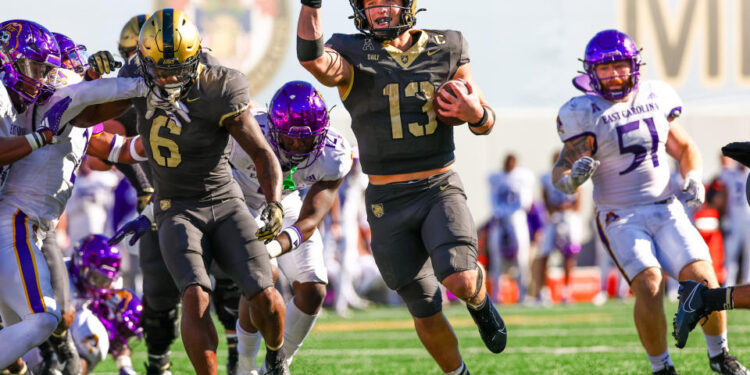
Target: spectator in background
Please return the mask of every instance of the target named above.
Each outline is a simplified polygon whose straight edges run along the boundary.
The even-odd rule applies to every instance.
[[[723,224],[724,236],[725,265],[727,272],[725,284],[729,286],[750,283],[750,232],[746,229],[750,227],[750,207],[747,202],[745,191],[746,180],[748,176],[748,168],[735,162],[729,158],[722,156],[721,160],[722,168],[718,178],[726,188],[726,219]],[[742,257],[742,264],[739,263]]]
[[[489,267],[488,274],[493,284],[497,285],[504,263],[508,262],[516,266],[515,278],[519,288],[519,300],[524,300],[529,280],[529,252],[530,244],[529,231],[526,212],[532,204],[535,178],[532,172],[525,168],[517,166],[517,156],[510,152],[504,160],[502,171],[494,173],[489,176],[492,210],[493,215],[489,230],[488,239]],[[491,298],[496,302],[498,294],[496,290],[491,292]]]

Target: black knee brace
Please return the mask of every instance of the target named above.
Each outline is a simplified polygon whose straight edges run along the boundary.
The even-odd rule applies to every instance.
[[[236,322],[238,318],[238,309],[241,292],[237,285],[231,279],[216,279],[215,289],[212,297],[214,305],[214,308],[220,321],[226,330],[234,331],[236,328]]]
[[[179,330],[178,317],[179,305],[172,309],[165,311],[157,311],[150,309],[145,302],[141,320],[148,353],[154,355],[162,355],[168,352],[171,345],[178,336]]]

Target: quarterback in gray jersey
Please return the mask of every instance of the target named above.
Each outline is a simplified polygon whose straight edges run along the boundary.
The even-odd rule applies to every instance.
[[[271,374],[286,374],[288,370],[282,353],[284,304],[280,294],[274,289],[270,262],[261,240],[271,240],[280,232],[283,215],[281,204],[281,168],[258,126],[247,110],[250,100],[247,80],[240,72],[217,65],[200,64],[200,38],[197,28],[182,12],[168,8],[156,12],[147,20],[140,31],[137,57],[119,71],[120,76],[142,76],[153,90],[162,92],[168,100],[149,101],[137,99],[132,101],[138,115],[138,127],[153,175],[155,192],[154,213],[162,255],[171,275],[181,292],[183,310],[181,328],[183,344],[197,374],[217,374],[217,334],[208,310],[211,285],[207,270],[212,260],[231,277],[242,291],[240,306],[252,312],[252,318],[265,340],[268,349],[266,359]],[[266,225],[259,229],[243,202],[239,187],[232,177],[228,156],[231,149],[230,134],[255,161],[267,204],[261,215]],[[115,242],[131,231],[139,235],[151,229],[149,219],[142,216],[118,230],[111,242]]]
[[[459,351],[456,336],[441,310],[440,283],[466,303],[487,348],[496,354],[505,349],[506,329],[501,317],[487,297],[483,279],[484,272],[477,262],[477,236],[460,179],[450,168],[454,160],[453,125],[468,122],[470,131],[476,134],[488,134],[495,123],[494,113],[481,96],[472,77],[466,44],[460,32],[449,30],[410,30],[416,21],[416,0],[350,0],[355,24],[360,34],[335,34],[324,48],[320,7],[323,0],[301,0],[302,5],[297,28],[297,54],[302,66],[324,85],[337,87],[343,102],[352,117],[352,128],[358,140],[361,164],[370,181],[365,197],[372,236],[373,256],[388,287],[397,291],[407,305],[422,343],[445,373],[468,374]]]
[[[282,234],[267,245],[271,257],[276,257],[279,268],[292,284],[294,298],[287,303],[286,310],[283,351],[289,363],[310,331],[317,318],[325,296],[325,285],[327,281],[327,272],[324,264],[322,238],[316,227],[332,207],[339,186],[352,166],[352,150],[348,142],[329,125],[328,111],[320,95],[311,84],[301,81],[292,81],[284,85],[276,92],[269,106],[269,112],[255,111],[255,116],[281,162],[285,177],[282,203],[285,213]],[[249,209],[256,212],[262,207],[263,197],[254,163],[241,148],[235,144],[230,160],[235,170],[235,179],[239,182]],[[242,318],[242,311],[237,329],[239,361],[238,374],[251,373],[255,367],[255,358],[260,345],[260,337],[251,322]],[[302,202],[299,192],[309,189]]]

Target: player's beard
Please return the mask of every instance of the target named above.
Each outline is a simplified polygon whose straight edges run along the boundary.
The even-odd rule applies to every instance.
[[[625,78],[621,77],[615,77],[617,78],[612,78],[607,80],[605,84],[605,88],[610,91],[619,91],[624,89],[628,83],[628,81],[629,77]]]

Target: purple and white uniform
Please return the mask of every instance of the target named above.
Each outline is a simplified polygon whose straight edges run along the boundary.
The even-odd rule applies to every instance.
[[[739,284],[745,284],[750,283],[750,241],[750,233],[747,229],[750,224],[750,206],[747,201],[746,194],[746,181],[750,170],[739,164],[733,168],[725,169],[719,174],[719,178],[725,186],[727,194],[727,230],[724,240],[725,261],[727,272],[727,286],[735,285],[741,268],[743,271],[739,279]],[[740,258],[742,258],[742,264],[740,267]]]
[[[549,215],[548,220],[544,228],[541,255],[546,256],[556,249],[562,252],[566,258],[577,254],[581,250],[582,227],[581,218],[575,210],[571,209],[561,209]],[[551,173],[546,173],[540,179],[547,202],[550,206],[559,208],[567,204],[574,205],[577,199],[577,195],[564,193],[554,187],[552,180]]]
[[[665,83],[657,81],[644,81],[634,90],[627,102],[614,102],[595,95],[582,95],[569,100],[559,111],[557,128],[560,139],[564,142],[583,136],[591,136],[595,139],[593,157],[602,163],[592,176],[594,187],[594,199],[597,209],[597,228],[604,244],[628,281],[647,268],[659,267],[675,278],[684,266],[696,260],[710,260],[707,247],[687,216],[681,203],[674,198],[675,193],[670,185],[670,172],[665,145],[670,129],[670,121],[681,114],[682,102],[674,90]]]
[[[302,204],[302,199],[299,192],[308,188],[319,181],[333,181],[343,178],[352,167],[352,149],[348,142],[333,128],[329,128],[325,142],[318,158],[308,167],[294,171],[291,175],[289,171],[284,171],[283,176],[286,180],[291,179],[296,187],[292,189],[285,189],[282,193],[282,205],[284,209],[283,228],[289,227],[297,221]],[[276,258],[280,269],[291,282],[317,282],[328,283],[327,274],[324,262],[322,238],[317,228],[312,236],[293,251]],[[257,219],[266,201],[259,183],[253,161],[235,141],[230,158],[230,162],[234,168],[234,177],[241,187],[248,207]],[[260,125],[267,139],[270,138],[267,114],[263,111],[253,111],[253,114]]]

